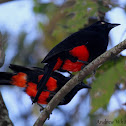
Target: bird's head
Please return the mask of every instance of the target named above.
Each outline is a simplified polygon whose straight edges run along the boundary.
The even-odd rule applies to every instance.
[[[110,30],[115,27],[121,24],[113,24],[103,21],[97,21],[97,22],[88,27],[87,29],[94,30],[98,32],[104,32],[109,33]]]
[[[85,84],[82,82],[80,82],[77,86],[78,89],[86,88],[90,89],[91,87],[90,86]]]

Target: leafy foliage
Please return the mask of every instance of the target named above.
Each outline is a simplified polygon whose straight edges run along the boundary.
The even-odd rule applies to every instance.
[[[120,115],[118,115],[118,117],[114,119],[114,123],[113,126],[120,126],[118,125],[123,126],[126,124],[126,112],[124,110],[120,110]]]
[[[85,24],[88,24],[88,21],[90,17],[98,16],[97,15],[98,7],[97,3],[92,1],[93,0],[87,0],[85,1],[81,0],[75,1],[77,0],[69,0],[60,7],[59,7],[56,5],[51,3],[44,6],[44,9],[42,6],[43,11],[41,10],[43,14],[44,11],[47,15],[49,19],[49,23],[47,25],[43,25],[40,21],[39,24],[40,28],[41,27],[44,32],[45,36],[45,40],[44,40],[46,47],[50,49],[53,47],[67,36],[72,33],[84,27]],[[50,10],[49,12],[48,8],[52,8]],[[38,6],[38,10],[40,10],[39,8]],[[36,8],[35,6],[34,8]]]
[[[91,92],[92,105],[92,109],[91,111],[92,113],[96,111],[100,108],[103,107],[101,108],[106,108],[107,105],[110,99],[110,98],[114,92],[116,90],[114,90],[117,83],[124,83],[125,81],[126,73],[126,69],[124,69],[125,67],[125,57],[122,58],[124,59],[120,61],[122,62],[117,62],[117,63],[107,70],[105,72],[101,73],[101,75],[97,77],[93,84]],[[104,66],[105,68],[105,65]]]

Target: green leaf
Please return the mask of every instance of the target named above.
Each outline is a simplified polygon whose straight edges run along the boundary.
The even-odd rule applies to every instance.
[[[114,119],[114,121],[113,126],[125,126],[126,124],[126,112],[123,110],[121,110],[118,117]]]
[[[98,76],[92,85],[91,94],[92,104],[92,108],[91,113],[95,112],[97,110],[102,107],[102,108],[106,108],[107,105],[110,99],[110,98],[114,92],[115,84],[120,81],[123,81],[123,79],[121,79],[126,77],[126,70],[124,69],[125,63],[125,58],[122,58],[124,59],[119,61],[121,62],[119,62],[114,65],[109,69],[106,71],[100,74],[102,75]]]

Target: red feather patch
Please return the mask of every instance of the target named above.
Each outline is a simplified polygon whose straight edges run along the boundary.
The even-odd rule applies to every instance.
[[[34,98],[36,96],[37,92],[37,85],[31,82],[29,82],[27,88],[26,89],[26,93],[30,96]],[[41,104],[47,104],[47,99],[49,96],[50,92],[46,91],[42,91],[42,92],[39,97],[37,102]]]
[[[56,90],[57,86],[57,80],[53,79],[55,78],[50,77],[46,84],[47,90],[52,91]],[[38,83],[40,81],[43,76],[44,75],[40,75],[38,78]]]
[[[57,60],[57,62],[55,66],[54,65],[53,71],[54,71],[60,68],[63,62],[59,57]]]
[[[12,79],[11,84],[15,85],[19,87],[26,87],[27,77],[28,76],[24,73],[20,72],[16,75],[12,76],[11,81]]]
[[[78,58],[78,60],[87,61],[88,61],[89,55],[89,53],[86,47],[87,46],[81,45],[83,46],[79,46],[74,48],[70,51],[68,52],[73,56],[74,56]],[[74,72],[80,71],[82,66],[84,65],[84,63],[78,62],[71,62],[70,60],[66,60],[62,68],[62,69]]]

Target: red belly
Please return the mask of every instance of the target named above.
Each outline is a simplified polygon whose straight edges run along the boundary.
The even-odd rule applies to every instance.
[[[64,62],[59,58],[58,59],[58,60],[53,70],[56,70],[60,68],[61,66],[62,65],[62,69],[65,70],[69,71],[74,72],[80,71],[82,66],[84,65],[84,63],[78,62],[73,62],[70,60],[69,59],[65,60],[63,66],[62,63]],[[84,61],[88,61],[89,55],[89,53],[86,47],[87,46],[81,45],[83,46],[79,46],[74,48],[70,51],[69,52],[72,56],[76,57],[80,60]]]
[[[63,70],[71,71],[72,72],[76,72],[81,70],[81,67],[85,64],[78,62],[74,62],[74,63],[69,60],[68,61],[67,59],[62,67]]]
[[[76,57],[80,60],[84,61],[88,61],[89,55],[89,53],[86,47],[87,46],[81,45],[83,46],[80,46],[73,48],[70,52],[71,55]],[[78,62],[71,62],[70,60],[66,60],[62,68],[62,69],[74,72],[80,71],[82,66],[84,65],[84,63]]]

